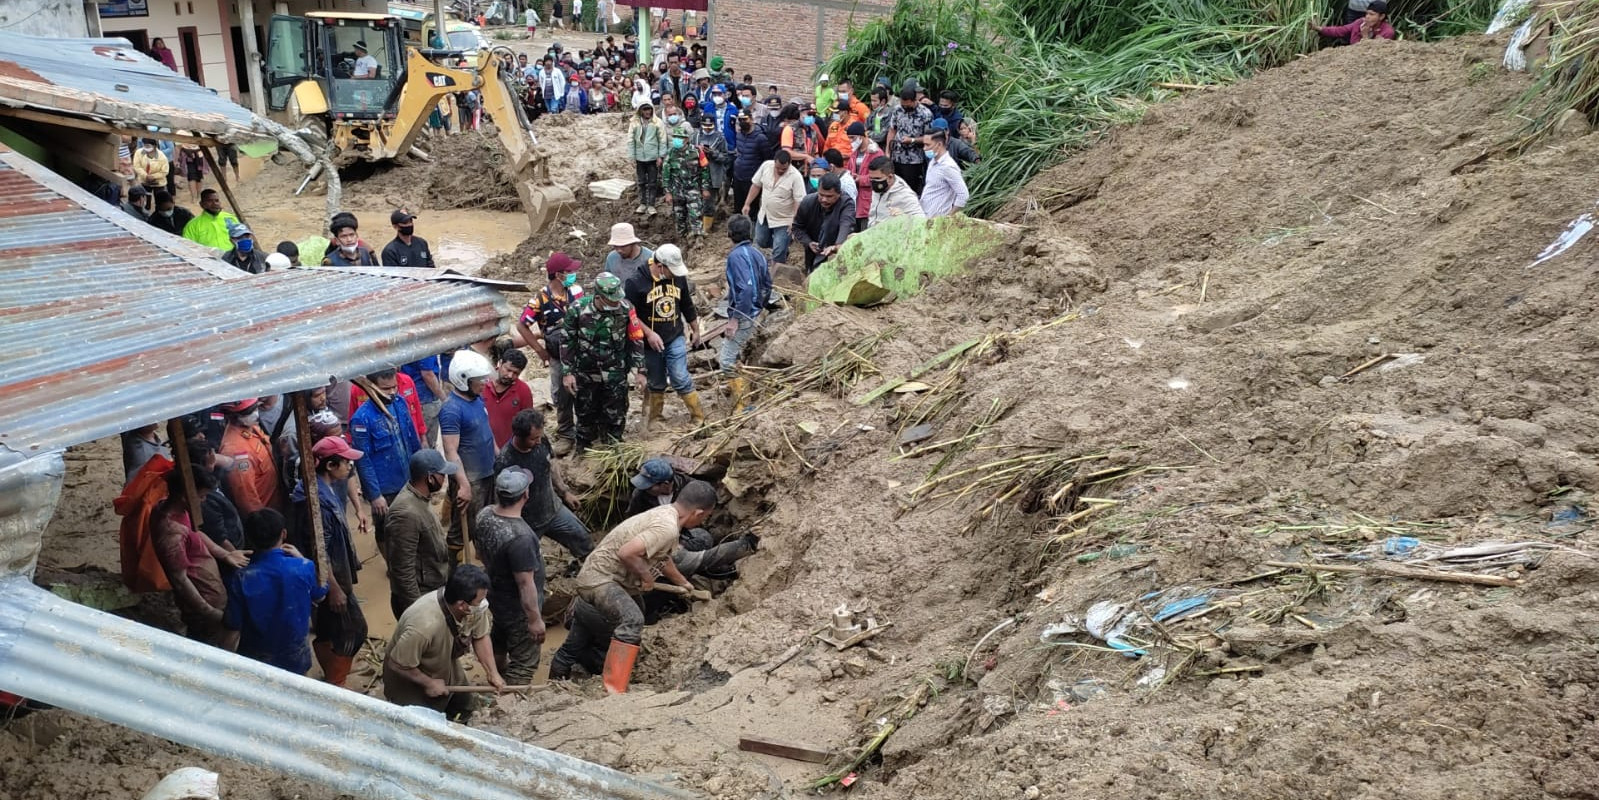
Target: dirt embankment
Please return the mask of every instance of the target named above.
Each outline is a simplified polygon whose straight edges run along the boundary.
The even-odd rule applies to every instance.
[[[1599,577],[1583,499],[1599,485],[1595,417],[1592,242],[1536,268],[1528,265],[1572,218],[1592,208],[1599,137],[1581,137],[1513,159],[1472,160],[1515,128],[1512,108],[1528,79],[1496,72],[1496,42],[1380,43],[1326,51],[1244,84],[1175,101],[1032,183],[1004,213],[1014,238],[998,255],[912,299],[874,310],[824,309],[769,325],[763,367],[850,363],[841,392],[805,389],[736,426],[675,442],[680,453],[736,452],[726,487],[745,520],[764,512],[762,552],[741,564],[742,578],[712,603],[649,628],[633,694],[607,698],[593,680],[501,705],[483,724],[535,743],[725,798],[796,797],[826,769],[737,751],[742,734],[799,741],[850,753],[890,718],[902,723],[850,792],[867,798],[1279,797],[1591,797],[1599,763],[1596,710]],[[1542,558],[1496,571],[1521,583],[1497,588],[1266,568],[1263,563],[1375,548],[1397,535],[1440,547],[1485,541],[1540,542]],[[866,652],[809,645],[780,668],[773,664],[842,602],[894,623]],[[1165,619],[1114,635],[1136,658],[1088,634],[1044,630],[1085,618],[1103,600]],[[848,399],[975,337],[983,342],[919,378],[926,389],[859,406]],[[25,795],[36,762],[18,755],[0,765],[0,790]],[[896,445],[901,429],[927,418],[936,429],[920,456]],[[769,396],[803,377],[794,370],[757,372]],[[581,236],[559,241],[597,265],[603,244]],[[102,770],[83,751],[51,768]],[[904,696],[923,700],[909,720],[894,714]],[[603,213],[576,227],[599,234]]]

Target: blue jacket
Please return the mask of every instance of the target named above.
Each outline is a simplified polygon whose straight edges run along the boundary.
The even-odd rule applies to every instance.
[[[249,564],[229,577],[226,586],[228,598],[224,622],[226,628],[240,632],[238,654],[302,675],[310,671],[312,658],[308,641],[313,603],[326,597],[328,589],[317,582],[315,565],[309,560],[292,556],[278,548],[253,555]]]
[[[748,240],[734,247],[727,257],[726,266],[726,279],[729,290],[729,316],[733,319],[753,319],[760,313],[770,296],[772,281],[765,256]]]
[[[356,581],[355,574],[361,568],[346,521],[344,504],[335,488],[319,477],[316,482],[318,493],[318,506],[323,532],[323,542],[319,545],[325,549],[333,575],[348,595]],[[306,489],[303,480],[296,484],[291,494],[291,500],[299,527],[297,546],[303,553],[313,552],[306,547],[312,527],[309,520]]]
[[[713,104],[707,108],[712,109],[716,122],[717,127],[724,137],[730,152],[736,152],[737,136],[737,110],[734,105],[734,101],[730,97],[728,102],[718,108]]]
[[[750,181],[763,163],[772,158],[773,149],[763,129],[757,125],[747,135],[740,131],[734,148],[735,156],[732,172],[735,181]]]
[[[391,495],[403,489],[409,479],[409,458],[422,447],[407,405],[403,399],[397,396],[390,401],[389,410],[393,415],[392,419],[381,410],[374,399],[369,399],[350,417],[351,444],[364,455],[355,461],[365,499],[370,502],[382,495]]]

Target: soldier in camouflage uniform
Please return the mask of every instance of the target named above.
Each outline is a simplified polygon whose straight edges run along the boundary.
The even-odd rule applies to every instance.
[[[705,161],[707,157],[694,142],[695,138],[693,131],[686,123],[681,123],[670,130],[669,148],[662,165],[662,182],[667,194],[665,199],[672,204],[677,233],[680,238],[705,236],[702,210],[709,204],[711,185],[709,167]]]
[[[642,367],[643,330],[632,307],[624,298],[621,279],[607,271],[596,276],[594,293],[580,298],[570,307],[561,323],[565,334],[560,356],[563,385],[573,395],[576,415],[576,446],[578,453],[600,441],[621,440],[629,403],[629,373]]]

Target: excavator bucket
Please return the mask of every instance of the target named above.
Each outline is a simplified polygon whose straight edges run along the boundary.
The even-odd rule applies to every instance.
[[[530,233],[537,234],[555,222],[572,206],[576,197],[570,188],[560,184],[541,184],[532,180],[518,182],[518,192],[529,219]]]

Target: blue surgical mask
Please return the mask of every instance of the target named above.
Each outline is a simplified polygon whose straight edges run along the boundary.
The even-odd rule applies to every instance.
[[[931,160],[936,159],[936,153],[932,150],[923,149],[924,155],[926,159]]]
[[[811,126],[815,124],[816,120],[815,116],[811,115],[807,115],[802,118],[802,123],[806,126]]]
[[[678,124],[681,120],[681,116],[676,114],[672,114],[667,116],[667,122],[672,125]]]
[[[751,105],[753,98],[746,96],[741,96],[739,99],[741,105],[747,107]]]
[[[685,141],[682,137],[673,137],[671,141],[671,147],[674,149],[680,149],[684,147]]]
[[[245,238],[238,241],[235,246],[239,253],[251,253],[253,250],[253,240],[249,238]]]
[[[815,177],[810,177],[808,180],[810,188],[814,190],[818,187],[819,183],[819,178]]]
[[[561,284],[565,288],[569,288],[577,284],[577,273],[567,273],[562,278]]]

